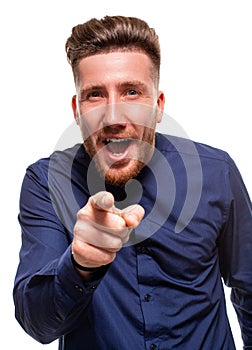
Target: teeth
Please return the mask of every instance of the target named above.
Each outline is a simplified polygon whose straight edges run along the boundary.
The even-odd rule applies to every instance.
[[[112,138],[110,139],[106,139],[106,141],[107,143],[112,142],[118,143],[128,141],[128,139],[124,138],[126,139],[120,139]]]

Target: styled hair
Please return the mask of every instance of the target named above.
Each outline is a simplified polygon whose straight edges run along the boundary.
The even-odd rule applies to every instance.
[[[146,53],[150,58],[153,63],[155,77],[159,82],[160,66],[160,46],[158,37],[154,29],[149,27],[147,23],[139,18],[119,16],[106,16],[100,20],[95,18],[94,18],[82,24],[80,24],[72,28],[72,32],[66,43],[65,47],[68,60],[72,68],[75,82],[78,76],[78,64],[81,59],[90,56],[103,53],[107,53],[115,51],[136,51]]]

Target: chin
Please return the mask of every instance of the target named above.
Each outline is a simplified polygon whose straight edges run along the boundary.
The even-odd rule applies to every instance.
[[[104,168],[102,171],[100,166],[97,167],[99,172],[103,178],[104,178],[106,183],[114,186],[118,186],[122,187],[123,186],[130,180],[136,177],[140,172],[144,166],[144,163],[141,162],[137,160],[132,160],[129,162],[131,163],[126,166],[119,166],[115,164],[111,167],[105,171]]]

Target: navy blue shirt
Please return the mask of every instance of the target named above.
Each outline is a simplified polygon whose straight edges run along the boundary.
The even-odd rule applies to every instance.
[[[227,316],[222,280],[232,289],[231,298],[239,320],[245,349],[252,349],[252,227],[251,202],[240,175],[232,159],[223,151],[184,139],[156,133],[156,148],[152,159],[134,180],[130,181],[125,188],[109,186],[100,178],[82,144],[63,151],[54,152],[49,158],[42,159],[28,167],[22,186],[19,219],[22,230],[22,245],[20,253],[20,262],[15,280],[14,297],[17,318],[25,331],[41,343],[48,343],[58,339],[60,350],[166,350],[170,349],[189,350],[233,350],[235,347]],[[113,193],[118,207],[124,207],[138,202],[145,208],[145,218],[132,234],[130,240],[118,253],[114,262],[97,271],[89,282],[85,283],[74,268],[70,256],[76,213],[87,201],[90,195],[105,189]]]

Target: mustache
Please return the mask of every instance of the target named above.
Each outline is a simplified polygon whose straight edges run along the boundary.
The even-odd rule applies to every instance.
[[[109,137],[114,137],[128,139],[138,139],[138,137],[135,131],[133,130],[125,130],[125,127],[123,127],[123,128],[118,125],[110,125],[112,126],[107,126],[101,129],[92,135],[96,137],[98,143],[103,142],[104,142],[105,139]]]

